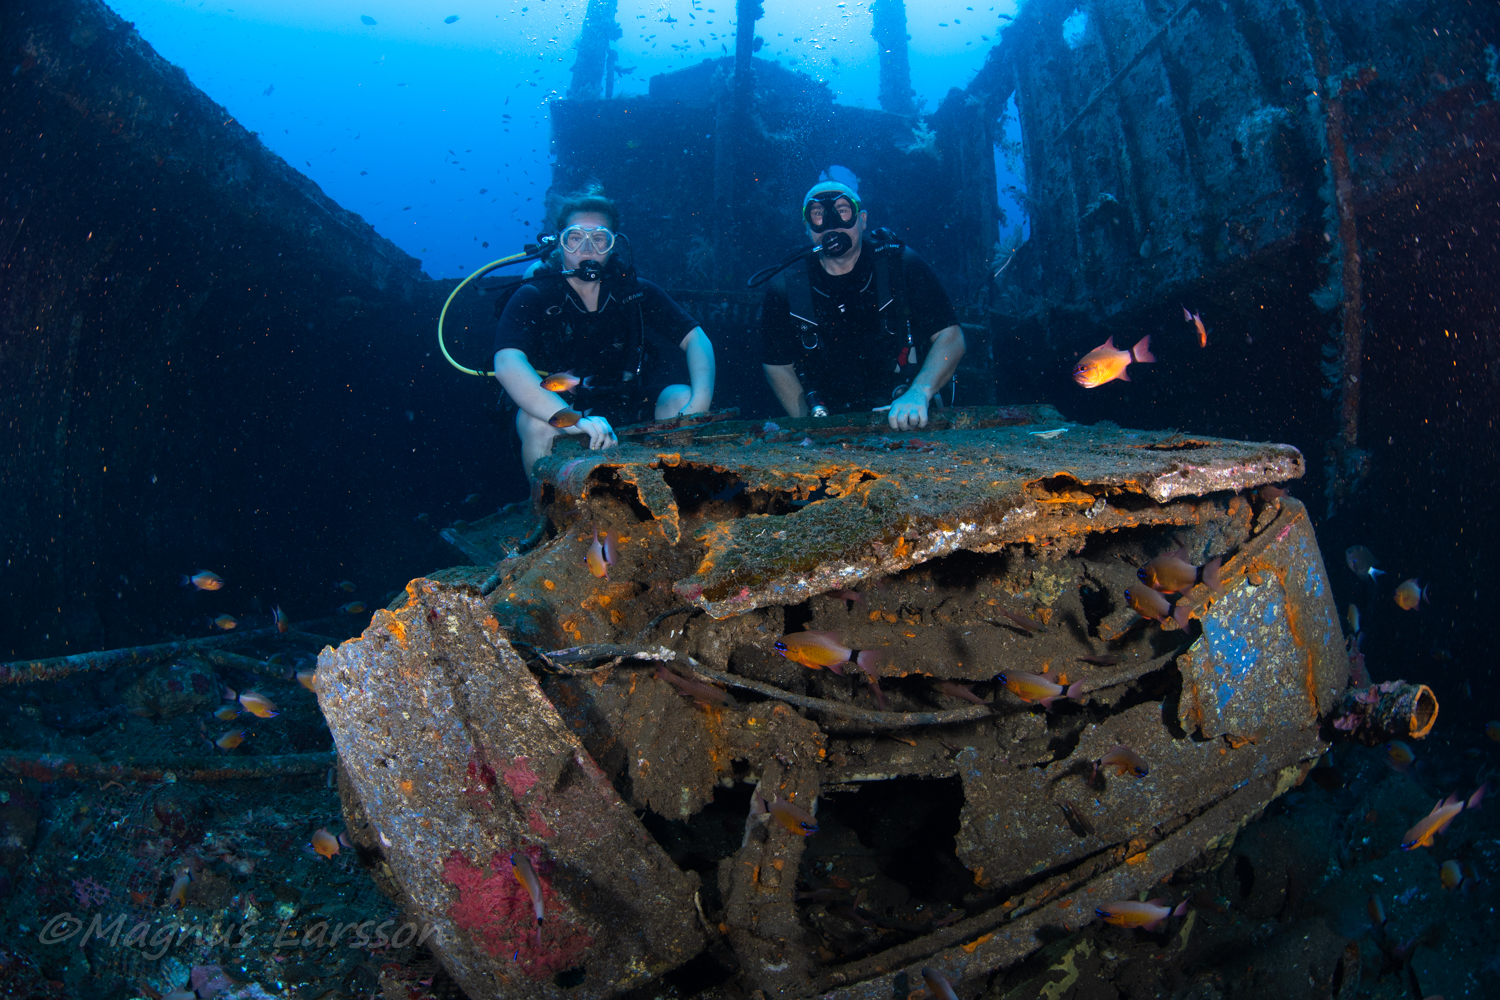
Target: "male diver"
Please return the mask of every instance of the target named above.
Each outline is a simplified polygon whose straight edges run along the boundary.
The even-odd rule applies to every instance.
[[[698,322],[654,283],[638,278],[617,260],[618,209],[595,188],[566,197],[553,213],[559,249],[514,292],[501,313],[496,338],[495,375],[517,408],[516,425],[528,478],[536,461],[550,453],[558,434],[588,435],[591,450],[618,445],[609,416],[625,424],[653,416],[658,420],[709,410],[714,390],[715,368],[713,347]],[[690,385],[666,384],[666,353],[674,345],[685,353]]]
[[[767,289],[762,310],[763,369],[775,395],[790,417],[825,416],[838,412],[888,408],[889,427],[904,431],[927,426],[929,404],[949,383],[965,350],[965,340],[948,297],[930,266],[895,240],[866,240],[867,217],[856,191],[840,182],[821,181],[808,191],[801,208],[808,236],[820,251],[793,265]]]

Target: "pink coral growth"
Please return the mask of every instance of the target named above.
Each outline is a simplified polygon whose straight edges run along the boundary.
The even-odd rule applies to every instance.
[[[86,907],[103,904],[111,898],[111,891],[90,877],[72,882],[73,891],[80,904]]]
[[[540,945],[530,895],[513,874],[508,855],[496,851],[487,867],[476,867],[455,851],[444,866],[444,878],[459,889],[459,898],[448,911],[456,926],[469,932],[492,956],[513,960],[528,977],[539,980],[582,963],[582,955],[593,945],[593,937],[574,922],[546,876],[554,866],[543,857],[542,848],[534,846],[523,850],[537,872],[542,888],[545,917],[541,927]]]

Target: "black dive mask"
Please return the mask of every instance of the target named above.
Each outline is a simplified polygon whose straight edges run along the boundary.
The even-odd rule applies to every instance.
[[[818,235],[830,230],[851,228],[856,224],[860,210],[858,205],[851,203],[848,195],[838,192],[830,192],[825,195],[809,200],[804,207],[804,219],[810,229]],[[836,206],[841,199],[848,203],[851,212],[850,219],[845,220],[841,218]],[[814,224],[811,219],[811,208],[816,205],[822,208],[822,223]]]

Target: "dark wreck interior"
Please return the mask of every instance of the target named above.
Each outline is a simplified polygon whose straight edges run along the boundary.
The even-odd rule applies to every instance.
[[[626,428],[608,453],[561,441],[528,496],[518,458],[504,458],[494,383],[454,377],[433,351],[433,323],[457,281],[439,280],[263,146],[98,0],[31,0],[1,18],[0,149],[0,416],[5,424],[0,770],[0,984],[26,997],[747,998],[1172,998],[1493,996],[1500,987],[1495,810],[1479,808],[1499,755],[1483,619],[1493,562],[1500,343],[1491,270],[1499,224],[1500,11],[1491,4],[1381,0],[1029,0],[1001,33],[980,75],[924,115],[911,102],[902,3],[875,4],[882,108],[844,107],[821,82],[752,54],[757,4],[741,0],[736,52],[654,80],[644,98],[611,93],[613,3],[589,3],[567,97],[550,105],[557,188],[597,178],[619,198],[650,272],[724,344],[712,414]],[[968,342],[955,405],[915,434],[865,419],[790,419],[767,409],[751,271],[800,237],[783,207],[834,158],[856,171],[873,214],[941,269]],[[148,586],[147,550],[187,560],[253,536],[245,587],[337,563],[349,576],[390,581],[383,608],[200,639],[180,635]],[[1380,537],[1391,564],[1442,566],[1450,604],[1443,632],[1351,620],[1343,609],[1374,590],[1337,552]],[[1058,392],[1059,374],[1105,337],[1191,340],[1184,303],[1210,318],[1214,353],[1183,347],[1170,377],[1119,395]],[[511,489],[513,503],[475,521],[412,523],[454,465]],[[1005,243],[994,163],[1007,113],[1020,117],[1029,238]],[[275,704],[246,748],[212,748],[202,716],[251,687]],[[492,302],[465,295],[449,309],[449,350],[482,358],[493,334]],[[1178,552],[1191,575],[1158,606],[1140,596],[1148,565]],[[1450,793],[1461,806],[1431,848],[1402,849]],[[443,408],[420,427],[387,418],[442,380]],[[815,633],[841,653],[814,670],[783,647]],[[1158,920],[1105,921],[1113,904],[1151,902]],[[138,926],[180,935],[169,950],[129,943]],[[601,532],[618,551],[602,577],[586,561]],[[266,530],[270,502],[297,509],[296,530]],[[1084,40],[1068,44],[1061,23],[1085,10]],[[712,202],[669,196],[711,178]],[[202,509],[204,489],[246,501]]]

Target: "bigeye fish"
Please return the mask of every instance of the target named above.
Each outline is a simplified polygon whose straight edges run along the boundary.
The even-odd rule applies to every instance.
[[[996,674],[996,680],[1026,703],[1040,703],[1050,712],[1053,702],[1062,697],[1081,702],[1084,696],[1082,679],[1065,688],[1044,675],[1020,672],[1009,672]]]
[[[773,793],[772,797],[766,802],[767,812],[789,831],[805,837],[818,832],[819,826],[814,816],[796,804]]]
[[[923,967],[921,971],[922,979],[935,1000],[958,1000],[950,982],[939,972],[929,967]]]
[[[1396,603],[1404,610],[1416,610],[1421,602],[1431,603],[1427,595],[1428,588],[1421,586],[1416,578],[1412,578],[1405,581],[1397,587],[1393,596]]]
[[[1184,318],[1185,322],[1194,323],[1201,348],[1206,347],[1206,329],[1200,315],[1190,311],[1183,305]]]
[[[552,415],[548,420],[549,425],[555,428],[562,429],[574,426],[583,418],[583,414],[569,407],[565,407]]]
[[[808,630],[785,635],[775,643],[774,649],[788,659],[812,669],[827,668],[836,674],[843,674],[842,665],[855,659],[855,651],[838,643],[838,633],[812,631]],[[858,652],[857,663],[863,670],[872,670],[879,661],[880,655],[875,651],[866,650]]]
[[[531,898],[535,917],[538,948],[541,947],[541,932],[544,919],[544,901],[542,885],[528,857],[523,852],[511,852],[510,858],[513,873]]]
[[[1351,570],[1357,574],[1367,576],[1374,581],[1379,575],[1383,575],[1385,571],[1375,568],[1376,558],[1370,549],[1362,545],[1353,545],[1346,550],[1346,563]]]
[[[1109,903],[1096,909],[1096,913],[1108,923],[1125,928],[1140,928],[1150,931],[1157,929],[1170,917],[1183,915],[1187,909],[1186,899],[1174,909],[1163,904],[1164,901],[1158,898],[1145,902],[1127,900]]]
[[[659,664],[655,678],[670,683],[678,689],[679,693],[705,705],[718,705],[726,707],[736,707],[735,699],[726,691],[714,685],[682,677],[664,666]]]
[[[186,575],[180,576],[180,586],[187,586],[191,585],[197,589],[215,591],[223,588],[224,584],[223,579],[213,572],[206,570],[201,570],[190,576]]]
[[[1097,387],[1115,379],[1130,381],[1126,369],[1132,361],[1146,363],[1156,360],[1149,350],[1150,336],[1144,337],[1127,352],[1114,347],[1112,335],[1105,343],[1087,354],[1078,362],[1073,371],[1072,376],[1076,383],[1087,388]]]
[[[317,854],[330,860],[340,852],[340,845],[339,840],[325,828],[320,828],[311,835],[310,845]]]

